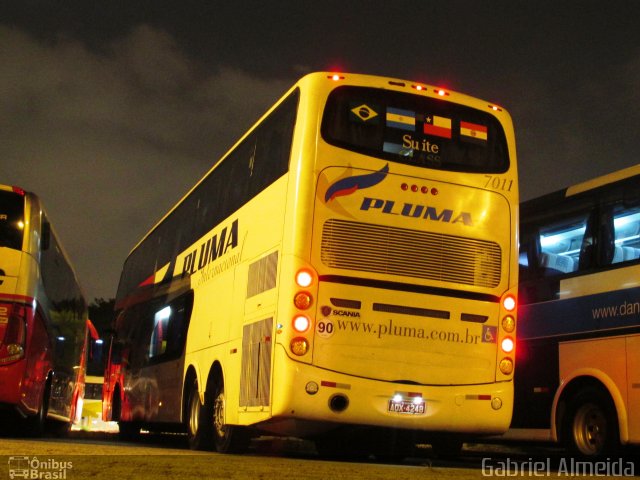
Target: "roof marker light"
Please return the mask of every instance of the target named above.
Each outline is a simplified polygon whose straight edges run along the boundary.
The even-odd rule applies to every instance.
[[[338,74],[333,74],[326,77],[334,81],[336,81],[343,80],[345,77]]]
[[[435,89],[434,91],[437,95],[442,96],[449,96],[449,94],[446,90],[439,88],[440,89]]]

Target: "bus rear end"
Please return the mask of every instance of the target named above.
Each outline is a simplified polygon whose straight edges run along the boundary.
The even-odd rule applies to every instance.
[[[276,351],[275,392],[292,392],[274,395],[275,416],[309,420],[309,428],[329,429],[342,424],[467,435],[497,434],[507,430],[511,418],[513,393],[512,378],[515,340],[517,185],[514,142],[510,118],[502,109],[462,95],[398,80],[350,75],[334,80],[325,74],[307,78],[309,91],[317,92],[300,109],[319,110],[322,115],[306,116],[307,126],[320,132],[303,150],[301,157],[315,159],[314,169],[300,167],[299,179],[313,192],[304,208],[298,208],[296,237],[290,262],[284,262],[281,282],[290,281],[292,296],[281,299]],[[306,281],[296,281],[301,272]]]
[[[42,433],[46,419],[52,420],[50,425],[53,430],[67,430],[77,403],[81,400],[84,350],[87,314],[87,308],[74,272],[48,220],[38,197],[19,188],[0,185],[0,408],[10,415],[26,420],[20,426],[34,434]]]
[[[25,237],[29,222],[29,212],[26,192],[16,187],[0,186],[0,404],[6,412],[13,414],[17,411],[21,416],[30,417],[42,415],[42,402],[44,379],[49,364],[48,349],[48,338],[44,325],[37,321],[33,298],[29,293],[30,287],[29,278],[35,278],[37,271],[35,261],[28,253],[30,239]]]

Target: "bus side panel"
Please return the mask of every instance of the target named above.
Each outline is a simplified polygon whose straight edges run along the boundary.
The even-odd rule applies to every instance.
[[[630,406],[636,406],[640,405],[640,355],[637,354],[640,352],[640,335],[634,335],[626,338],[627,366],[627,397],[629,428],[629,441],[632,443],[640,443],[640,408],[630,408]]]
[[[25,361],[25,375],[23,383],[23,405],[32,413],[37,412],[41,401],[47,378],[48,373],[52,367],[50,353],[49,338],[42,318],[39,312],[36,312],[31,321],[32,323],[28,329],[30,335],[27,353]]]
[[[593,377],[603,384],[609,393],[616,407],[619,420],[626,421],[627,413],[624,406],[627,395],[626,387],[627,383],[626,359],[624,354],[627,340],[623,337],[606,337],[599,339],[592,339],[563,342],[559,343],[560,365],[560,381],[563,388],[575,378],[583,375]]]
[[[515,377],[515,404],[520,407],[515,409],[512,424],[512,428],[550,428],[550,413],[555,393],[558,387],[558,340],[523,340],[518,340]]]
[[[141,378],[145,378],[144,389],[141,400],[144,406],[144,417],[146,421],[165,422],[180,422],[182,407],[182,389],[184,365],[184,356],[180,358],[148,366],[141,370]]]

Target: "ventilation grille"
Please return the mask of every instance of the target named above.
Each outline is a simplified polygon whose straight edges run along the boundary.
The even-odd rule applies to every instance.
[[[325,222],[322,233],[321,260],[328,267],[419,278],[482,287],[495,287],[500,283],[501,263],[501,249],[497,243],[488,241],[421,231],[332,219]]]
[[[243,326],[242,369],[240,382],[241,386],[240,399],[240,406],[266,406],[270,404],[270,382],[271,368],[272,336],[273,319],[269,318],[264,320]]]
[[[247,298],[251,297],[276,287],[276,283],[278,256],[278,252],[276,251],[249,265],[247,292]]]

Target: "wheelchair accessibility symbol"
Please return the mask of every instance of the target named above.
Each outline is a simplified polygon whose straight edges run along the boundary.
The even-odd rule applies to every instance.
[[[485,326],[487,325],[483,326],[482,335],[482,342],[485,343],[497,343],[497,327],[493,326]]]

